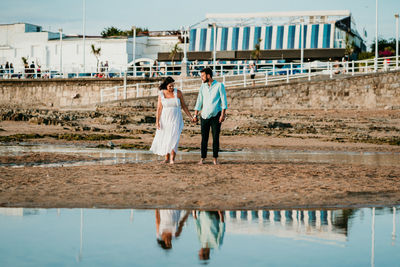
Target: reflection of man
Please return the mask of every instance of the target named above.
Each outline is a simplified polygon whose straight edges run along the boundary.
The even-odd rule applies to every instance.
[[[224,217],[223,212],[219,211],[195,211],[193,216],[194,216],[198,237],[201,244],[201,248],[199,251],[199,260],[208,260],[210,257],[210,249],[218,248],[222,245],[225,229]]]

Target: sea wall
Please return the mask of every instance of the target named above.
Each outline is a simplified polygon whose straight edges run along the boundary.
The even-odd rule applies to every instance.
[[[313,81],[303,81],[286,83],[278,85],[262,86],[228,89],[227,94],[230,109],[254,109],[258,110],[279,109],[400,109],[400,71],[393,71],[383,73],[358,75],[354,76],[342,76],[331,79],[328,77]],[[129,106],[141,108],[155,108],[157,103],[156,97],[144,97],[125,101],[117,101],[101,105],[104,106]],[[185,95],[185,100],[189,107],[193,108],[195,104],[197,93],[189,93]]]
[[[331,79],[327,76],[310,81],[306,80],[273,85],[251,87],[233,88],[227,90],[229,109],[255,109],[259,110],[278,109],[400,109],[400,71],[394,71],[381,73],[350,76],[338,76]],[[123,79],[72,79],[66,80],[60,79],[44,80],[39,79],[35,80],[0,80],[0,107],[7,107],[12,106],[24,108],[58,108],[77,109],[87,106],[93,106],[100,101],[100,89],[123,85]],[[157,97],[142,97],[120,101],[109,102],[98,106],[127,106],[149,108],[156,108]],[[189,107],[193,109],[196,99],[197,93],[185,93],[185,99]],[[147,79],[129,79],[127,84],[151,82]]]

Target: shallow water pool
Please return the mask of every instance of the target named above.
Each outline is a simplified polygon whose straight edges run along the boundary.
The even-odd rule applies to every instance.
[[[161,210],[50,209],[0,208],[0,266],[193,266],[207,264],[211,266],[398,266],[400,259],[399,220],[399,207],[383,207],[339,210],[297,210],[211,211]]]
[[[220,159],[223,161],[237,160],[244,161],[274,161],[297,162],[321,163],[344,164],[360,164],[378,166],[400,166],[400,153],[374,152],[356,152],[334,151],[305,151],[283,150],[271,149],[263,151],[258,150],[254,151],[220,152]],[[25,152],[38,152],[57,153],[90,156],[93,160],[71,162],[47,163],[33,164],[37,166],[47,167],[66,166],[100,165],[105,165],[125,163],[139,163],[162,160],[162,157],[154,155],[148,151],[129,150],[117,149],[91,148],[82,146],[62,145],[53,145],[43,144],[41,145],[4,145],[0,146],[0,156],[14,156],[19,155]],[[177,155],[177,161],[198,161],[200,156],[200,151],[193,151],[191,152],[179,152]],[[11,164],[11,166],[18,167],[24,166],[27,164]],[[0,166],[10,166],[10,164],[0,164]],[[209,153],[209,159],[213,155]]]

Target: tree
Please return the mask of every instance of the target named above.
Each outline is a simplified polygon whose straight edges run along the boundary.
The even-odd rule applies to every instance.
[[[93,53],[96,58],[97,62],[97,69],[98,71],[99,59],[99,58],[101,54],[101,48],[99,47],[100,48],[95,48],[95,46],[93,43],[91,46],[92,51],[91,49],[92,55]]]
[[[355,49],[355,45],[354,41],[350,43],[350,40],[349,35],[350,34],[346,33],[345,42],[345,55],[349,60],[350,58],[350,57],[353,53]]]
[[[121,30],[113,26],[109,27],[108,27],[104,29],[101,33],[102,37],[119,36],[123,36],[124,34],[125,33]]]
[[[177,43],[176,43],[172,49],[171,49],[169,57],[171,59],[173,66],[174,64],[174,60],[176,56],[179,52],[182,52],[182,50],[179,46],[179,42]]]
[[[373,52],[362,52],[358,54],[358,60],[360,60],[373,59],[375,55],[374,54]]]
[[[258,61],[261,56],[261,51],[260,44],[262,40],[263,39],[258,39],[258,41],[256,45],[255,44],[255,48],[251,53],[251,57],[256,60]]]
[[[149,33],[149,32],[148,28],[144,28],[138,27],[136,29],[136,35],[148,35]],[[133,31],[132,29],[128,31],[124,31],[126,32],[126,36],[131,36],[133,35]]]
[[[106,27],[101,33],[102,37],[106,37],[121,36],[132,36],[133,31],[132,30],[126,30],[124,31],[113,26],[109,27]],[[136,35],[148,35],[149,30],[146,28],[137,27],[136,30]]]
[[[396,41],[394,38],[386,40],[387,39],[379,38],[378,41],[378,51],[381,52],[385,51],[385,49],[388,51],[395,51],[396,47]],[[370,47],[372,52],[376,51],[375,50],[375,41]]]
[[[28,62],[27,58],[23,57],[21,59],[24,65],[24,66],[28,64]]]

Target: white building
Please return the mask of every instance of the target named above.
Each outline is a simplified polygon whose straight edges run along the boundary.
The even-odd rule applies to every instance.
[[[125,71],[128,65],[132,63],[133,54],[132,37],[103,38],[99,36],[85,36],[85,49],[83,49],[83,36],[63,35],[60,41],[60,32],[52,32],[44,31],[41,26],[34,25],[26,23],[17,23],[15,24],[6,24],[0,25],[0,65],[4,66],[6,62],[12,63],[16,72],[22,71],[24,67],[22,57],[27,58],[29,65],[33,61],[36,65],[40,65],[42,70],[52,70],[59,71],[61,62],[63,72],[96,72],[97,58],[92,52],[92,44],[96,49],[101,48],[100,55],[98,61],[104,63],[108,61],[110,71]],[[169,52],[175,44],[179,42],[178,35],[168,35],[159,33],[154,36],[137,36],[135,54],[136,62],[141,61],[152,62],[157,59],[158,52]]]

